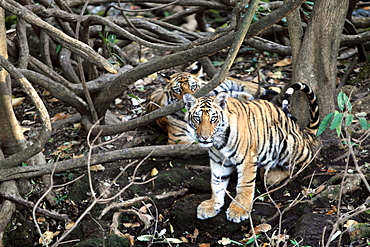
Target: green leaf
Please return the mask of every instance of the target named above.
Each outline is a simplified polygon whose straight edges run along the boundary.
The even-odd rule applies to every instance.
[[[341,91],[340,91],[337,97],[337,101],[339,109],[342,111],[344,111],[345,101],[344,96],[342,95],[346,95]]]
[[[188,111],[186,110],[188,109],[184,108],[180,110],[185,113]]]
[[[350,114],[352,111],[352,104],[351,104],[349,99],[347,95],[341,91],[338,95],[337,99],[338,103],[339,110],[340,109],[343,113],[346,109]]]
[[[57,45],[56,48],[55,54],[56,53],[57,54],[61,51],[62,47],[61,45]]]
[[[141,241],[150,241],[153,237],[153,235],[142,235],[136,238],[138,239],[136,240]]]
[[[348,99],[346,106],[349,113],[352,113],[352,105]]]
[[[181,239],[173,238],[166,238],[165,240],[169,243],[183,243],[183,241],[179,240]]]
[[[350,114],[348,115],[346,115],[346,121],[345,125],[346,127],[350,126],[353,121],[354,117],[354,115]]]
[[[365,130],[369,128],[369,126],[367,122],[366,118],[362,117],[359,117],[360,127],[361,125],[362,129],[366,129]]]
[[[338,138],[339,136],[340,138],[341,132],[341,125],[340,125],[335,128]]]
[[[256,239],[262,234],[259,234],[257,235],[256,236],[249,239],[246,243],[246,245],[253,243],[255,240]]]
[[[158,237],[159,237],[163,236],[166,232],[166,229],[165,228],[163,229],[158,233]]]
[[[232,240],[228,238],[226,239],[231,243],[237,244],[238,245],[243,246],[243,244],[234,240]]]
[[[339,114],[335,114],[330,126],[331,131],[332,130],[338,128],[338,125],[339,127],[344,116],[344,114],[342,113],[337,113]]]
[[[214,66],[220,66],[224,64],[224,61],[214,61],[212,62]]]
[[[28,164],[24,162],[22,162],[22,166],[28,166]]]
[[[109,42],[114,43],[116,39],[116,35],[115,34],[112,34],[108,35],[107,39]]]
[[[128,96],[137,100],[140,100],[138,97],[132,94],[128,94]]]
[[[334,114],[334,112],[332,112],[325,116],[325,117],[320,124],[316,135],[318,136],[323,133],[328,126]]]

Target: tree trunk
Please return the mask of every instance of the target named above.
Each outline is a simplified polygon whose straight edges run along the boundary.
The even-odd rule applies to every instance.
[[[348,5],[348,0],[317,0],[314,5],[310,20],[302,41],[294,69],[292,81],[305,83],[312,87],[317,95],[319,103],[321,119],[336,108],[336,70],[337,57],[339,51],[340,39],[345,21]],[[302,110],[307,101],[304,97],[300,97],[299,101],[295,96],[295,105],[299,105],[299,107],[292,107],[292,112],[299,119],[305,119],[305,116],[309,116],[308,113]],[[307,119],[299,122],[306,127]]]
[[[4,68],[0,72],[0,159],[4,159],[3,152],[9,154],[14,153],[20,150],[22,144],[25,144],[25,140],[12,108],[11,97],[11,90],[10,79],[8,78],[8,74]],[[0,246],[4,246],[2,242],[2,235],[12,216],[15,211],[15,207],[14,203],[7,200],[4,200],[0,206]],[[0,55],[7,58],[6,30],[5,27],[5,15],[4,10],[0,7]],[[0,186],[0,190],[14,195],[18,195],[18,190],[15,181],[11,181],[3,182]]]

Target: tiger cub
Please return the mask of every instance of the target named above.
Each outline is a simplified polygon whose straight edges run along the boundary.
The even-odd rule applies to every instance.
[[[193,93],[195,92],[208,83],[201,79],[202,75],[202,67],[200,62],[197,62],[190,72],[179,72],[170,76],[160,75],[167,83],[164,89],[160,88],[154,91],[149,98],[150,102],[147,107],[147,112],[153,111],[159,108],[173,103],[182,100],[184,93]],[[266,92],[275,93],[274,91],[260,87],[258,84],[247,81],[243,81],[229,77],[224,80],[224,82],[209,93],[209,95],[217,95],[218,93],[223,91],[228,93],[231,97],[236,98],[242,101],[252,100],[256,94],[265,96]],[[161,118],[155,121],[157,124],[163,131],[168,133],[168,144],[192,144],[194,141],[189,135],[184,118],[184,112],[180,111],[169,116]]]
[[[211,199],[202,202],[197,209],[197,218],[205,219],[216,216],[224,204],[224,198],[229,179],[235,168],[237,175],[236,197],[226,210],[227,220],[237,223],[247,219],[252,206],[257,168],[262,168],[266,170],[277,168],[282,168],[288,171],[294,167],[308,164],[313,157],[314,149],[320,143],[315,137],[319,124],[319,112],[317,100],[315,94],[307,85],[300,83],[295,83],[287,90],[283,102],[283,110],[268,101],[262,100],[254,100],[243,102],[230,97],[227,93],[222,92],[214,96],[202,97],[198,99],[190,94],[184,94],[185,107],[188,111],[185,117],[189,130],[198,141],[201,146],[209,148],[210,164],[212,177],[211,182],[212,194]],[[291,95],[296,91],[303,91],[309,99],[310,113],[310,121],[307,127],[302,130],[288,114],[290,114],[288,109]]]

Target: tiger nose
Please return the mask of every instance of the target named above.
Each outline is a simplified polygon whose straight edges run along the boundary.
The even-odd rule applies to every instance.
[[[202,139],[205,140],[209,139],[209,136],[201,136]]]

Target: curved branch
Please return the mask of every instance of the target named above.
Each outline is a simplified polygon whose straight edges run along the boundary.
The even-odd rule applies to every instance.
[[[49,139],[51,135],[51,124],[50,120],[49,115],[45,106],[35,90],[26,78],[6,59],[0,55],[0,65],[14,78],[18,80],[22,88],[32,100],[36,108],[41,120],[42,128],[41,132],[34,144],[20,151],[9,156],[5,159],[0,161],[0,167],[5,168],[13,167],[26,160],[32,157],[43,150],[45,144]]]
[[[55,97],[69,104],[74,107],[77,111],[83,115],[89,113],[89,109],[87,103],[81,98],[75,94],[75,93],[64,86],[58,83],[56,83],[51,79],[43,75],[33,71],[29,70],[20,70],[21,73],[28,79],[34,83],[41,86],[45,88]]]
[[[361,44],[362,44],[366,42],[370,41],[370,31],[367,31],[362,33],[354,35],[342,35],[341,40],[341,45]]]
[[[190,6],[200,6],[209,8],[214,9],[225,9],[226,5],[216,1],[192,0],[182,0],[179,2],[175,4],[177,5]],[[116,1],[108,0],[90,0],[90,4],[95,5],[100,5],[110,3]],[[82,5],[85,3],[85,0],[70,0],[69,3],[69,7],[74,7]],[[153,3],[164,4],[168,4],[173,2],[173,0],[151,0],[150,2]],[[145,4],[149,2],[145,0],[135,0],[134,2],[137,4],[142,3],[140,4]],[[121,3],[132,3],[132,0],[121,0]],[[145,11],[145,9],[142,10]]]
[[[292,50],[290,46],[286,46],[267,40],[257,36],[255,37],[254,37],[245,41],[244,43],[250,46],[259,50],[261,50],[269,52],[276,53],[282,56],[288,56],[292,54]]]
[[[68,48],[72,51],[88,60],[93,62],[98,66],[102,67],[111,73],[117,73],[116,69],[109,62],[96,52],[90,47],[82,42],[64,34],[63,32],[44,21],[37,16],[32,12],[18,3],[12,0],[0,0],[0,6],[6,10],[15,14],[30,23],[41,28],[42,29],[58,42]]]

